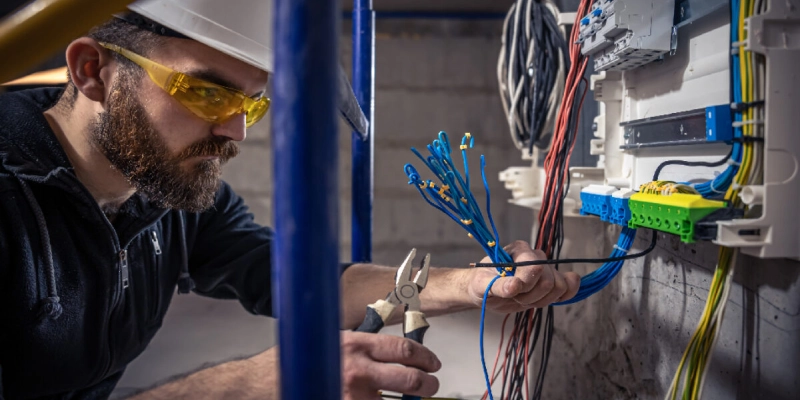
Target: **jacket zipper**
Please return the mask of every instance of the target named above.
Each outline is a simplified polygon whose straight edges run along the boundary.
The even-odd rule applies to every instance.
[[[129,284],[129,270],[128,265],[127,250],[123,249],[119,254],[120,266],[121,282],[121,286],[123,290],[128,288]],[[125,294],[120,294],[121,297]]]
[[[108,337],[106,342],[109,350],[107,362],[102,377],[106,377],[114,364],[115,356],[113,342],[111,338],[113,335],[112,330],[115,314],[125,294],[125,290],[129,286],[128,249],[122,249],[117,253],[119,265],[118,276],[118,284],[121,290],[115,287],[109,312],[107,332]]]
[[[161,292],[159,285],[160,264],[159,262],[162,251],[156,230],[151,230],[151,241],[154,252],[152,268],[150,272],[151,278],[151,286],[153,302],[151,312],[150,311],[148,322],[151,322],[155,320],[159,313]]]
[[[152,239],[151,239],[154,249],[156,255],[158,255],[162,254],[161,248],[158,239],[157,234],[155,230],[154,230],[152,231],[151,232],[152,236],[151,234]]]

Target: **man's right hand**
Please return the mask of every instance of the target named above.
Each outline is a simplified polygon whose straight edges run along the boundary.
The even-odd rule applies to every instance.
[[[384,390],[425,397],[433,396],[438,391],[439,385],[438,379],[429,373],[437,372],[441,367],[441,363],[431,351],[422,345],[403,337],[359,332],[344,331],[341,336],[343,365],[342,372],[343,400],[381,400],[378,390]]]

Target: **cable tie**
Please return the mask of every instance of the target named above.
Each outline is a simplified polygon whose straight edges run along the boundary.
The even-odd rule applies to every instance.
[[[712,180],[709,186],[711,191],[718,194],[724,194],[727,192],[723,191],[718,191],[714,186],[714,181]]]
[[[744,46],[746,42],[742,41],[731,42],[731,47],[739,47]]]
[[[429,187],[431,188],[435,188],[435,183],[431,181],[429,183]]]
[[[766,101],[762,100],[757,100],[755,101],[749,102],[731,103],[731,109],[735,111],[743,111],[753,107],[764,106]]]
[[[759,120],[746,120],[742,121],[736,121],[731,124],[735,128],[742,127],[746,125],[756,125],[763,124],[763,121]]]
[[[741,165],[741,163],[736,161],[732,159],[729,159],[725,162],[728,164],[733,166],[737,166],[737,167]]]
[[[506,277],[506,271],[504,271],[500,273],[501,278],[502,277]]]
[[[744,186],[742,186],[735,182],[733,182],[732,185],[733,190],[738,190],[742,188]]]
[[[627,250],[618,246],[617,244],[614,244],[613,248],[620,251],[624,254],[627,254],[629,250]]]
[[[461,144],[460,147],[461,150],[466,150],[468,147],[469,146],[465,144]]]
[[[466,138],[471,138],[471,134],[470,132],[466,132],[465,135]]]
[[[513,267],[509,267],[511,266],[503,268],[506,270],[504,271],[509,271],[509,272],[513,271]]]
[[[461,198],[462,203],[467,204],[468,202],[468,200],[464,197]]]
[[[473,238],[475,237],[470,233],[468,233],[468,237]]]
[[[472,219],[462,219],[461,222],[465,225],[469,225],[473,223]]]
[[[424,189],[428,186],[423,182],[419,184],[419,187],[422,189]]]
[[[491,241],[486,244],[490,247],[494,247],[496,245],[495,241]]]

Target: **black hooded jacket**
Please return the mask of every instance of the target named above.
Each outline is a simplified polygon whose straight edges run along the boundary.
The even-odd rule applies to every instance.
[[[129,198],[112,224],[78,178],[43,114],[58,98],[61,89],[37,89],[0,95],[0,372],[0,399],[56,398],[60,399],[107,398],[129,362],[143,351],[159,328],[176,287],[214,298],[237,299],[253,314],[271,315],[272,311],[270,272],[270,229],[257,225],[241,199],[223,182],[212,208],[200,214],[158,208],[138,194]]]

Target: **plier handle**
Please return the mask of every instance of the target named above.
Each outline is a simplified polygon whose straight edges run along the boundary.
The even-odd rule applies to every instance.
[[[380,299],[367,306],[365,319],[356,331],[361,332],[378,333],[383,327],[397,306],[403,304],[405,308],[403,327],[404,337],[408,338],[422,344],[424,335],[429,326],[425,316],[420,309],[419,294],[427,285],[430,263],[430,253],[426,255],[420,263],[420,267],[413,280],[411,278],[413,270],[412,264],[417,250],[413,248],[397,271],[395,279],[395,289],[388,293],[386,299]]]
[[[422,344],[424,335],[429,326],[425,316],[420,309],[419,293],[426,287],[430,264],[430,254],[426,254],[421,262],[420,267],[413,280],[411,279],[413,267],[412,263],[416,253],[416,249],[412,248],[405,260],[399,268],[395,277],[395,288],[389,293],[385,299],[380,299],[367,306],[365,319],[356,331],[360,332],[377,333],[381,330],[397,306],[403,304],[405,309],[403,325],[404,337]],[[419,396],[403,395],[402,400],[420,400]]]

